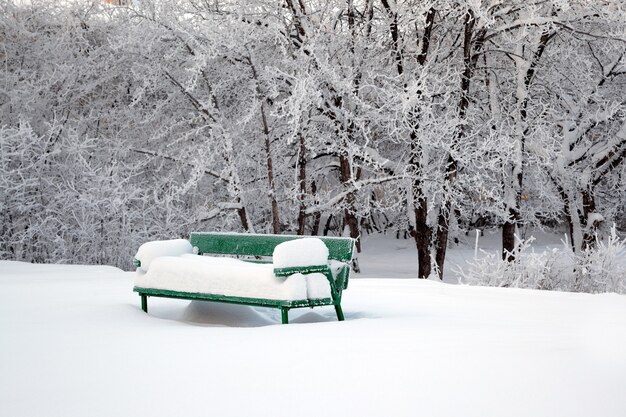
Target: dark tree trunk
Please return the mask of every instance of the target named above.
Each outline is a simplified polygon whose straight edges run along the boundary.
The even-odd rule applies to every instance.
[[[584,226],[582,249],[593,248],[595,245],[595,238],[597,229],[599,225],[599,222],[593,219],[589,219],[591,214],[595,213],[596,209],[595,199],[591,191],[587,190],[582,192],[583,212],[583,222],[580,223]]]
[[[509,207],[509,218],[504,224],[502,228],[502,259],[511,262],[515,260],[515,256],[514,252],[515,246],[515,231],[521,220],[520,210],[523,186],[523,165],[521,165],[517,174],[516,183],[516,197],[514,207]],[[526,71],[524,79],[524,88],[528,91],[540,59],[543,54],[548,43],[555,33],[551,33],[544,31],[540,39],[539,47],[533,56],[531,63]],[[527,120],[528,93],[520,104],[520,118],[522,124]],[[528,129],[525,129],[520,139],[520,143],[522,158],[525,152],[526,136]]]
[[[563,208],[566,222],[568,227],[568,233],[570,241],[570,245],[573,252],[577,251],[575,239],[574,222],[573,214],[572,210],[577,211],[575,207],[572,207],[569,197],[563,188],[553,179],[553,181],[558,191],[564,206]]]
[[[432,234],[431,228],[427,223],[427,199],[423,192],[423,186],[421,178],[422,173],[421,158],[420,152],[421,148],[419,144],[416,132],[413,130],[411,133],[411,157],[409,161],[410,166],[414,175],[411,189],[415,222],[415,228],[412,233],[416,243],[418,258],[418,278],[429,278],[431,271],[431,254],[430,249]]]
[[[409,165],[412,171],[414,178],[411,188],[415,221],[415,229],[412,233],[416,243],[418,258],[418,278],[428,278],[431,272],[431,263],[430,250],[432,231],[427,222],[427,199],[423,191],[423,185],[421,179],[422,172],[421,155],[421,144],[416,131],[419,120],[419,115],[415,114],[415,126],[410,131],[411,151]],[[398,75],[402,76],[404,71],[403,59],[403,50],[400,44],[397,15],[387,0],[380,1],[391,21],[389,27]],[[436,10],[430,8],[426,15],[426,26],[421,41],[421,49],[417,59],[419,65],[424,65],[427,59]]]
[[[423,185],[421,179],[422,171],[420,151],[421,147],[414,128],[411,133],[411,146],[412,150],[410,163],[415,172],[416,176],[413,182],[412,187],[415,221],[415,228],[413,234],[416,244],[418,256],[418,278],[426,279],[431,275],[431,247],[432,231],[430,227],[427,223],[428,205],[427,199],[423,192]],[[424,65],[427,58],[434,21],[435,11],[432,7],[427,13],[426,18],[426,27],[422,39],[422,47],[417,59],[420,65]]]
[[[332,220],[333,216],[331,213],[328,218],[325,224],[325,226],[323,232],[323,236],[327,236],[330,229],[330,227]]]
[[[450,210],[451,203],[446,203],[444,208],[442,208],[438,217],[438,228],[436,234],[437,237],[436,242],[436,250],[435,261],[439,278],[443,279],[443,270],[447,251],[448,229],[448,224],[450,216],[449,210]]]
[[[319,232],[319,230],[321,219],[321,212],[317,211],[314,215],[314,220],[312,229],[311,234],[313,236],[317,236]],[[317,186],[315,181],[312,181],[311,186],[311,192],[313,196],[317,196]]]
[[[306,222],[305,204],[304,202],[306,194],[306,152],[305,139],[303,134],[299,131],[299,144],[300,144],[298,165],[299,165],[298,179],[299,185],[299,199],[300,201],[298,217],[298,228],[297,235],[304,235]]]
[[[355,214],[355,205],[356,197],[354,193],[349,193],[346,197],[346,207],[344,211],[345,222],[348,226],[350,231],[350,237],[356,240],[355,245],[358,253],[361,253],[360,229],[358,220]],[[356,40],[355,14],[354,1],[348,0],[348,24],[351,34],[351,41],[349,51],[354,61],[354,52]],[[350,162],[344,153],[340,157],[340,171],[341,182],[346,186],[351,179],[352,181]],[[352,82],[353,95],[358,96],[361,77],[361,71],[357,70]],[[353,140],[355,129],[354,121],[350,120],[346,129],[346,133],[349,140]],[[358,168],[356,178],[360,179],[362,169]],[[353,265],[355,271],[360,272],[356,261]],[[369,31],[369,26],[370,22],[368,20],[366,30]],[[348,147],[344,142],[344,150]],[[367,16],[372,16],[366,10]],[[365,8],[370,8],[367,4]]]
[[[388,16],[392,19],[389,28],[393,43],[392,47],[394,52],[396,64],[396,68],[399,75],[403,74],[404,67],[403,62],[403,50],[399,44],[399,37],[398,18],[397,13],[393,11],[389,4],[388,0],[381,0],[381,3],[387,12]]]
[[[354,212],[354,206],[356,199],[354,193],[350,192],[346,197],[346,207],[344,210],[344,220],[349,229],[351,238],[356,239],[356,245],[357,253],[361,253],[360,236],[358,221]],[[350,163],[346,155],[339,155],[340,167],[340,177],[342,184],[348,186],[348,184],[351,179],[351,174]]]
[[[267,120],[265,109],[265,99],[261,91],[261,87],[258,79],[258,75],[251,59],[248,59],[252,72],[253,77],[256,82],[257,95],[261,103],[260,109],[263,135],[264,135],[265,150],[267,166],[269,193],[271,208],[272,224],[273,234],[281,234],[281,229],[278,204],[277,205],[273,169],[273,162],[271,152],[270,130]]]
[[[586,191],[582,192],[583,207],[582,214],[577,207],[571,203],[570,198],[560,185],[556,184],[561,198],[564,205],[564,212],[566,221],[568,228],[568,233],[571,243],[572,250],[576,252],[580,249],[592,248],[595,244],[595,235],[600,222],[594,221],[589,225],[589,216],[593,213],[595,213],[596,207],[595,199],[593,195],[590,191]],[[582,236],[582,242],[576,242],[575,237],[576,233],[575,228],[576,223],[580,225]],[[580,243],[581,247],[577,248],[577,243]]]
[[[431,238],[431,229],[427,223],[427,199],[422,195],[418,195],[416,204],[414,206],[415,220],[416,226],[413,235],[416,243],[418,256],[418,278],[428,278],[431,272],[430,246]],[[417,184],[414,183],[414,188],[418,190],[421,185],[417,180]]]
[[[444,264],[447,250],[447,244],[449,232],[449,225],[452,214],[452,204],[449,195],[451,192],[452,183],[456,177],[456,173],[457,165],[453,158],[449,156],[446,178],[446,185],[444,188],[445,195],[448,195],[440,210],[437,222],[436,239],[436,253],[435,258],[438,274],[440,279],[443,279]]]
[[[355,196],[351,191],[346,197],[346,206],[344,209],[344,217],[345,225],[348,226],[351,238],[355,239],[355,246],[358,254],[361,252],[360,230],[358,220],[354,212]],[[349,161],[344,157],[340,157],[340,161],[342,181],[345,185],[350,177],[350,168]],[[352,261],[352,268],[356,273],[360,272],[360,269],[357,256]],[[348,177],[344,176],[348,174]]]
[[[504,223],[502,227],[502,259],[511,262],[515,259],[515,253],[514,255],[515,245],[515,241],[516,221],[512,220]],[[511,209],[509,209],[509,215],[512,216]]]
[[[465,15],[464,30],[464,41],[463,45],[464,63],[464,70],[461,77],[461,92],[459,104],[459,119],[463,120],[469,106],[469,95],[471,82],[484,41],[485,33],[485,29],[482,29],[475,33],[474,32],[476,21],[474,14],[470,8]],[[444,186],[444,200],[440,209],[437,225],[436,262],[440,279],[443,279],[444,264],[447,248],[447,243],[449,231],[449,225],[453,210],[451,196],[453,189],[453,184],[457,176],[458,164],[451,153],[449,154],[446,166],[446,176]],[[465,133],[461,126],[456,135],[452,144],[452,150],[456,149],[464,137]]]
[[[264,126],[265,140],[265,146],[269,187],[269,193],[271,204],[272,226],[274,234],[280,234],[281,230],[278,205],[277,203],[275,189],[273,171],[273,163],[271,155],[269,132],[267,128],[267,124],[264,111],[262,105],[262,117]]]
[[[425,64],[429,49],[432,31],[434,23],[435,15],[436,11],[434,8],[430,8],[426,15],[426,24],[424,33],[422,39],[420,54],[418,55],[417,60],[420,65],[424,65]]]
[[[247,214],[244,206],[241,208],[237,209],[237,212],[241,222],[242,226],[245,231],[250,231],[250,227],[248,221]]]
[[[574,224],[572,216],[572,213],[569,202],[566,197],[566,200],[564,206],[564,212],[566,221],[568,228],[568,233],[570,241],[570,245],[573,252],[576,252],[576,249],[574,237]]]

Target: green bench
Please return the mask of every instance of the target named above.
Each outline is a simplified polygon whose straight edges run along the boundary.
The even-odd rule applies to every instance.
[[[354,245],[354,239],[335,237],[319,237],[329,249],[329,261],[333,260],[342,263],[339,269],[333,274],[329,265],[317,265],[302,267],[274,268],[274,275],[278,277],[285,277],[297,273],[306,274],[321,273],[329,280],[331,298],[323,298],[292,300],[265,299],[231,296],[220,294],[192,293],[161,289],[145,288],[135,286],[133,290],[141,296],[141,308],[147,313],[147,297],[155,297],[222,302],[226,303],[275,308],[280,309],[283,324],[288,324],[288,313],[289,309],[333,305],[339,322],[344,320],[341,304],[342,291],[347,288]],[[260,263],[271,263],[271,257],[276,246],[280,243],[296,239],[306,238],[305,236],[285,235],[272,235],[225,233],[191,233],[190,242],[195,252],[201,255],[222,256],[226,255],[239,258],[246,261]],[[134,259],[135,266],[140,267],[140,262]]]

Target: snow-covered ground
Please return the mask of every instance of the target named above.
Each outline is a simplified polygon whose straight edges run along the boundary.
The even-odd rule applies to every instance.
[[[626,297],[613,294],[595,295],[462,286],[414,279],[362,278],[373,275],[409,278],[414,272],[410,259],[412,241],[398,241],[389,249],[374,237],[360,258],[364,274],[351,280],[343,302],[346,321],[337,323],[332,306],[291,312],[291,325],[281,325],[278,311],[230,305],[150,298],[148,315],[141,311],[137,294],[131,293],[134,273],[101,266],[39,265],[0,261],[0,416],[14,417],[179,416],[466,416],[569,416],[624,417],[626,407]],[[465,256],[452,250],[449,264]],[[382,252],[374,256],[377,244]]]

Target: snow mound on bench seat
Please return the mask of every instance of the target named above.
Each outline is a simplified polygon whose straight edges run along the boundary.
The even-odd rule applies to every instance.
[[[166,256],[157,258],[153,260],[147,273],[138,270],[135,279],[135,286],[143,288],[150,288],[174,291],[266,299],[277,300],[300,300],[307,299],[307,280],[300,273],[287,277],[276,277],[273,272],[274,264],[258,264],[225,257],[213,257],[190,254],[184,254],[180,256]],[[315,284],[316,293],[320,293]]]
[[[148,271],[153,259],[165,256],[178,256],[184,254],[190,254],[194,252],[189,241],[184,239],[174,239],[172,240],[152,241],[142,244],[139,248],[134,258],[141,262],[140,269],[146,272]]]
[[[317,238],[303,238],[284,242],[276,246],[273,252],[273,262],[274,268],[282,268],[327,265],[328,261],[329,251],[323,241]]]

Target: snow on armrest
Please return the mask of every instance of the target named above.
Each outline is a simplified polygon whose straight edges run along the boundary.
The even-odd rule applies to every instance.
[[[152,241],[144,243],[140,246],[135,257],[135,265],[140,269],[147,272],[152,261],[156,258],[164,256],[176,256],[194,253],[190,242],[184,239],[175,239],[173,240]]]
[[[350,269],[351,267],[350,263],[336,260],[330,260],[329,263],[329,267],[334,277],[336,278],[339,273],[345,268]]]
[[[325,272],[328,270],[328,261],[329,251],[323,241],[317,238],[305,238],[284,242],[276,246],[273,252],[273,261],[274,271],[277,276],[286,276],[295,273],[302,273]]]

